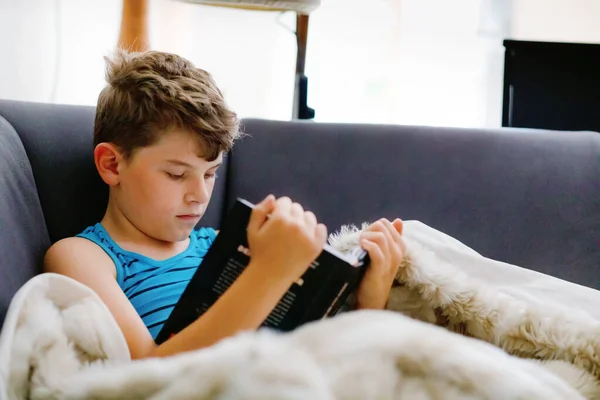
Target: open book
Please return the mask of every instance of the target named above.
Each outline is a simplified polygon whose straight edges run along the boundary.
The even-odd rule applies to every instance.
[[[369,261],[368,253],[360,247],[349,254],[343,254],[326,244],[323,251],[310,266],[300,279],[293,283],[261,326],[282,331],[289,331],[303,324],[336,314],[347,298],[358,286]],[[250,253],[247,240],[247,227],[254,205],[242,199],[237,199],[214,242],[201,263],[156,339],[157,345],[179,332],[207,311],[238,277],[250,261]]]

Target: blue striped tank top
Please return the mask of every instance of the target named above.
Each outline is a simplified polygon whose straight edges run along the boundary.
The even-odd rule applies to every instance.
[[[191,231],[189,247],[183,252],[168,259],[158,261],[134,252],[127,251],[118,246],[110,237],[101,223],[95,223],[76,236],[91,240],[102,248],[111,258],[115,265],[117,282],[145,324],[154,339],[160,331],[204,257],[216,236],[216,231],[211,228],[202,228]]]

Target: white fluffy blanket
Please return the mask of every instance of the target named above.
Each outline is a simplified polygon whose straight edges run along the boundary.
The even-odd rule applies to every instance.
[[[75,281],[59,275],[43,274],[32,279],[14,296],[0,336],[0,399],[291,399],[531,399],[600,399],[598,380],[600,369],[600,293],[596,291],[483,257],[449,236],[417,222],[409,221],[404,224],[408,255],[398,274],[400,285],[393,289],[387,311],[365,311],[344,313],[334,318],[313,323],[287,334],[278,334],[265,330],[243,333],[205,349],[169,358],[131,361],[124,338],[108,310],[92,291]],[[345,250],[356,243],[358,229],[344,229],[330,240],[337,249]]]

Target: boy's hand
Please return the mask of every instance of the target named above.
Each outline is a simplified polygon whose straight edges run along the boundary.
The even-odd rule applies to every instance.
[[[361,245],[369,254],[371,262],[358,289],[357,296],[357,309],[381,309],[385,308],[394,279],[404,257],[405,245],[401,236],[403,225],[401,219],[395,219],[392,224],[388,219],[381,219],[364,230],[361,235]]]
[[[322,251],[327,238],[327,231],[325,225],[317,223],[314,213],[304,211],[300,205],[291,201],[288,197],[283,197],[276,200],[271,194],[254,208],[248,226],[248,240],[251,256],[251,264],[262,270],[265,279],[271,279],[289,286],[303,274]]]

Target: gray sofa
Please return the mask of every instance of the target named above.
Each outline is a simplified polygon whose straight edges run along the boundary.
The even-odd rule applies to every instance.
[[[399,126],[266,121],[249,119],[243,121],[243,129],[249,136],[238,143],[228,157],[203,224],[218,227],[225,211],[237,196],[256,202],[269,193],[290,196],[315,212],[331,231],[343,224],[369,221],[379,217],[417,219],[458,239],[486,256],[522,266],[594,288],[600,288],[600,134],[593,132],[561,132],[526,130],[484,130]],[[102,218],[108,191],[96,175],[92,155],[92,134],[94,109],[90,107],[40,104],[0,100],[0,322],[3,318],[11,298],[21,285],[38,273],[44,252],[52,242],[74,234]]]

